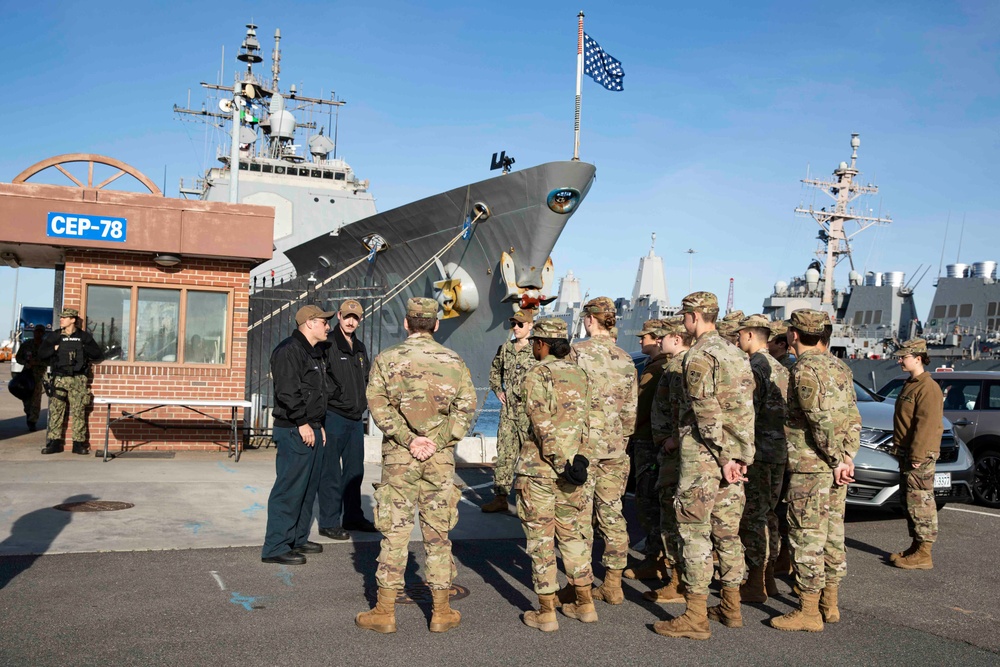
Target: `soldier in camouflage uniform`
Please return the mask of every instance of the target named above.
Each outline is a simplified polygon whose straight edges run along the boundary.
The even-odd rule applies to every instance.
[[[912,339],[894,353],[902,369],[910,375],[904,384],[895,402],[893,442],[894,452],[900,462],[900,488],[905,490],[904,502],[907,513],[907,524],[912,542],[910,548],[889,557],[892,565],[903,569],[933,569],[931,549],[938,536],[938,520],[934,492],[935,461],[940,457],[940,445],[943,428],[943,397],[941,389],[924,367],[929,361],[925,339]]]
[[[719,334],[725,341],[735,345],[737,344],[737,339],[736,330],[740,322],[746,318],[742,310],[735,310],[725,315],[717,324],[717,330]]]
[[[833,327],[828,315],[821,311],[802,309],[792,313],[787,337],[798,359],[790,374],[786,431],[790,477],[787,492],[788,514],[796,584],[800,593],[800,609],[771,620],[771,626],[783,630],[822,631],[824,622],[839,621],[837,598],[839,584],[846,572],[846,553],[843,522],[847,485],[853,478],[853,458],[860,444],[860,419],[850,369],[826,350]]]
[[[514,337],[499,347],[492,363],[489,381],[490,388],[502,403],[497,438],[497,459],[494,468],[494,498],[480,508],[485,512],[506,512],[508,508],[508,496],[513,482],[514,470],[528,424],[520,398],[521,383],[526,372],[535,363],[528,337],[532,329],[533,311],[520,310],[509,319]]]
[[[646,532],[644,555],[643,561],[624,570],[623,577],[630,579],[656,579],[667,574],[662,559],[663,545],[660,535],[660,507],[656,486],[658,474],[657,458],[660,447],[653,442],[651,423],[651,411],[658,384],[668,360],[667,356],[660,348],[662,320],[647,320],[637,336],[640,340],[641,351],[649,357],[644,365],[639,378],[637,412],[635,430],[629,440],[635,472],[635,489],[636,509],[640,525]]]
[[[49,401],[49,414],[46,446],[41,451],[42,455],[62,452],[64,448],[65,419],[68,410],[72,422],[73,440],[72,450],[74,454],[86,455],[90,451],[87,426],[87,409],[92,401],[88,385],[91,364],[100,362],[103,356],[100,347],[90,333],[77,327],[79,315],[77,309],[65,308],[60,313],[60,330],[47,335],[40,346],[38,356],[42,363],[49,365],[52,378],[52,394]]]
[[[670,582],[661,588],[645,592],[644,598],[659,603],[683,602],[681,546],[674,501],[680,477],[680,455],[679,412],[684,400],[683,359],[693,341],[693,336],[685,330],[682,316],[665,319],[661,340],[661,350],[670,357],[658,384],[651,412],[651,427],[653,440],[659,448],[658,473],[656,488],[660,505],[660,532],[664,548],[664,569],[669,568],[671,572]]]
[[[566,323],[559,318],[545,318],[536,324],[531,337],[533,354],[539,362],[526,373],[522,384],[524,409],[530,424],[520,455],[517,470],[517,507],[527,539],[526,550],[531,559],[533,585],[539,600],[539,610],[525,612],[523,619],[528,626],[549,632],[558,629],[556,614],[557,568],[555,549],[557,540],[569,583],[575,594],[575,600],[562,605],[564,613],[583,622],[593,622],[598,619],[592,598],[593,577],[588,526],[590,503],[585,484],[589,462],[587,416],[591,399],[586,375],[580,367],[566,358],[570,351]]]
[[[740,535],[745,549],[748,571],[746,584],[741,588],[741,601],[761,603],[777,593],[773,564],[779,552],[781,538],[775,511],[782,489],[787,458],[786,441],[784,431],[788,382],[788,371],[767,352],[767,341],[770,334],[767,318],[761,315],[752,315],[741,322],[736,330],[738,347],[748,355],[755,382],[753,398],[755,417],[755,459],[748,471],[748,481],[745,486],[746,503],[740,527]]]
[[[438,302],[428,298],[410,298],[407,303],[405,328],[409,335],[405,342],[383,351],[374,361],[366,394],[371,415],[383,434],[382,452],[383,460],[382,478],[375,491],[375,525],[383,535],[377,570],[378,600],[374,610],[357,614],[356,625],[384,633],[396,631],[394,607],[397,593],[402,590],[415,509],[419,511],[420,525],[426,552],[426,578],[434,599],[430,630],[441,633],[459,625],[460,615],[449,607],[450,590],[455,571],[448,532],[457,524],[460,490],[454,485],[454,445],[468,433],[478,403],[469,371],[459,355],[434,341],[432,333],[438,329]]]
[[[654,630],[661,635],[705,640],[710,637],[709,617],[731,627],[742,627],[739,590],[745,568],[738,528],[744,505],[743,483],[748,464],[754,459],[753,377],[747,358],[734,346],[725,343],[714,328],[719,306],[715,295],[707,292],[696,292],[684,298],[681,306],[686,330],[697,338],[685,357],[683,367],[686,399],[679,416],[681,474],[674,502],[682,545],[683,573],[687,611],[673,620],[654,623]],[[713,575],[712,548],[718,553],[720,577],[723,586],[721,605],[706,610],[708,589]]]
[[[592,398],[588,422],[590,446],[593,453],[587,488],[592,492],[598,529],[604,538],[605,546],[602,562],[606,569],[604,583],[594,591],[594,598],[613,604],[621,604],[624,600],[621,584],[622,573],[627,565],[629,542],[626,523],[622,511],[622,499],[627,483],[630,463],[626,451],[627,438],[634,431],[637,399],[637,376],[631,357],[614,343],[609,331],[615,324],[615,305],[609,297],[598,297],[584,304],[584,325],[590,338],[573,344],[571,356],[586,373],[590,384]],[[560,600],[565,603],[571,592],[567,588],[560,592]]]
[[[779,320],[769,323],[768,351],[785,369],[790,370],[794,366],[796,359],[795,355],[789,352],[789,345],[786,337],[788,326],[788,322],[784,320]]]
[[[46,334],[46,329],[44,325],[36,325],[33,330],[33,336],[31,340],[25,341],[19,346],[15,359],[23,368],[22,372],[31,374],[34,381],[34,389],[32,394],[28,399],[23,401],[23,405],[26,418],[26,423],[29,431],[35,431],[41,408],[41,397],[44,390],[44,377],[46,369],[46,365],[39,356],[39,352],[43,339]]]
[[[773,571],[782,574],[789,574],[791,570],[791,554],[788,539],[787,507],[784,501],[784,489],[787,488],[788,472],[786,467],[784,482],[778,505],[775,511],[778,521],[780,538],[780,549],[777,557],[773,562]],[[788,325],[787,320],[780,320],[769,323],[768,353],[786,369],[790,371],[797,358],[789,352],[789,345],[786,337]],[[777,595],[776,587],[768,590],[769,595]]]

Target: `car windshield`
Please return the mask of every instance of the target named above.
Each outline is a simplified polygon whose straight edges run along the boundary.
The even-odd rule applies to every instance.
[[[855,381],[854,386],[857,402],[878,402],[878,399],[875,398],[872,393],[859,383]]]
[[[879,390],[878,394],[886,398],[896,399],[904,383],[904,379],[900,378],[896,379],[892,380],[885,385]]]

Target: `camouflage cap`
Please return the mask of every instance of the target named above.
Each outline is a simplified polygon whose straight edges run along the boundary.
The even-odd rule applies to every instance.
[[[674,335],[684,335],[686,332],[683,322],[683,317],[670,317],[662,320],[663,325],[658,331],[658,337],[662,338],[662,337]]]
[[[616,314],[616,309],[613,300],[608,297],[603,296],[592,299],[585,304],[583,308],[585,313],[592,314]]]
[[[534,312],[530,310],[522,310],[517,311],[514,315],[507,319],[511,322],[525,323],[529,323],[533,321],[534,316]]]
[[[788,320],[778,320],[769,323],[770,334],[769,338],[769,342],[774,340],[779,337],[784,338],[787,332],[788,326]]]
[[[343,316],[354,315],[360,320],[363,316],[363,309],[359,301],[352,299],[346,299],[341,305],[338,312]]]
[[[566,322],[559,318],[551,317],[541,319],[535,322],[532,331],[531,338],[563,339],[568,340],[568,328]]]
[[[682,300],[681,313],[698,312],[704,312],[710,310],[718,311],[718,299],[713,293],[703,291],[691,293]]]
[[[831,325],[831,320],[827,312],[808,309],[800,309],[793,312],[789,321],[789,327],[794,328],[803,333],[816,335],[822,334],[826,326]]]
[[[917,338],[905,342],[900,349],[896,350],[893,354],[894,357],[901,358],[910,355],[916,356],[921,354],[926,355],[927,353],[927,343],[925,339]]]
[[[733,322],[737,324],[742,321],[746,317],[742,310],[735,310],[726,314],[722,319],[727,322]]]
[[[406,313],[406,317],[423,318],[437,318],[439,309],[439,305],[437,301],[433,299],[424,297],[412,297],[407,300]]]
[[[640,338],[646,335],[652,335],[655,337],[661,337],[663,336],[657,333],[663,326],[663,320],[655,319],[647,320],[643,325],[642,330],[635,335]]]
[[[68,308],[64,308],[60,313],[60,317],[71,317],[75,318],[79,316],[79,311],[76,309]]]
[[[771,324],[767,318],[760,314],[754,314],[741,320],[734,331],[740,331],[744,329],[756,328],[769,329]]]

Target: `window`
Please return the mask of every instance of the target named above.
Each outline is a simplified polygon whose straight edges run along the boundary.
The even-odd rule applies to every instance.
[[[987,398],[985,406],[984,404],[984,409],[995,410],[1000,410],[1000,382],[992,381],[987,384]]]
[[[957,313],[957,306],[953,304],[948,306],[947,315],[948,318],[952,318],[956,317]]]
[[[988,314],[987,312],[988,317],[993,317],[997,314],[997,310],[998,302],[990,302],[988,305]]]
[[[965,318],[967,317],[971,317],[973,312],[973,304],[962,304],[959,309],[959,317]]]
[[[864,311],[856,311],[854,316],[853,323],[856,327],[862,325],[863,321]]]
[[[129,362],[168,364],[228,364],[232,291],[176,287],[133,285],[85,284],[87,329],[92,332],[108,359]]]
[[[865,313],[864,324],[867,325],[871,324],[872,320],[872,311],[865,311]]]
[[[883,310],[876,310],[875,312],[874,310],[873,320],[873,324],[881,324],[882,314]]]
[[[335,172],[335,180],[346,180],[346,175],[342,172]]]
[[[947,378],[938,378],[937,380],[944,394],[944,411],[968,411],[975,410],[982,384],[981,380],[957,380],[953,381]]]
[[[946,317],[946,306],[942,305],[939,305],[934,307],[932,319],[941,319]]]

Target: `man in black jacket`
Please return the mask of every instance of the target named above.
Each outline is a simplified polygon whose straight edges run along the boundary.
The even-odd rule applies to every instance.
[[[317,344],[326,340],[330,318],[333,314],[310,304],[299,309],[296,314],[297,330],[274,349],[270,359],[270,367],[274,385],[273,438],[277,448],[276,465],[276,479],[268,500],[266,532],[261,562],[285,564],[302,564],[306,562],[305,553],[322,553],[322,545],[308,541],[314,503],[322,464],[325,435],[323,426],[331,387],[324,352]]]
[[[374,524],[365,518],[361,506],[361,488],[363,479],[364,439],[363,415],[367,407],[366,392],[370,367],[370,361],[364,344],[355,334],[363,316],[363,309],[360,303],[352,298],[343,302],[337,314],[337,325],[330,333],[326,348],[329,371],[336,387],[328,402],[325,423],[327,439],[319,491],[319,534],[332,539],[345,540],[349,538],[348,530],[376,532]]]

